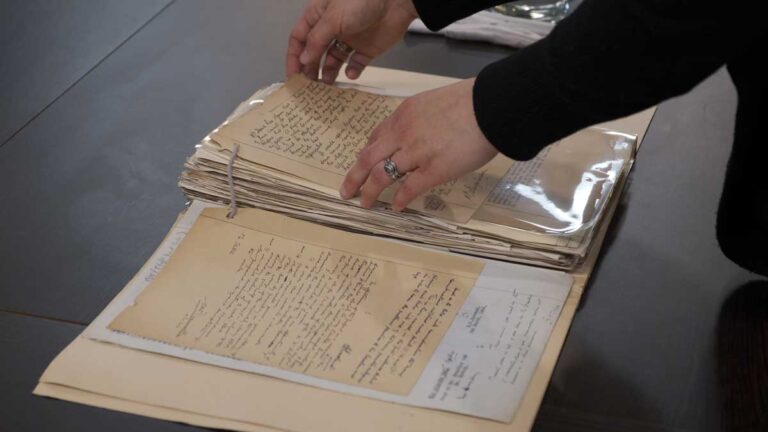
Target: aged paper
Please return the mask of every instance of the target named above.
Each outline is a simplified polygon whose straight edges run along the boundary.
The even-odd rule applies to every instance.
[[[192,230],[152,285],[127,309],[109,325],[112,329],[214,354],[222,355],[292,372],[396,394],[408,394],[484,266],[477,260],[439,254],[346,233],[259,210],[241,210],[236,219],[228,220],[223,209],[208,209],[202,213]]]
[[[493,394],[472,403],[491,405],[516,413],[511,424],[398,404],[392,404],[296,384],[262,375],[234,372],[211,364],[239,370],[234,359],[218,356],[215,361],[199,359],[195,352],[107,330],[107,325],[152,281],[191,226],[202,204],[196,201],[184,215],[140,272],[81,335],[47,369],[34,393],[151,416],[204,425],[210,420],[218,427],[246,431],[258,425],[268,425],[279,430],[357,431],[362,430],[440,430],[451,432],[483,430],[489,432],[521,432],[529,428],[573,313],[580,290],[572,291],[540,360],[536,363],[534,354],[526,358],[537,364],[526,391],[525,380],[516,380],[515,388],[524,394],[518,410],[506,400],[508,396]],[[486,266],[479,280],[489,276],[492,290],[498,291],[528,280],[551,283],[550,277],[563,278],[562,273],[501,263],[495,263],[501,266],[496,268]],[[479,319],[474,312],[478,303],[468,299],[460,316],[478,323],[491,321],[489,314]],[[530,270],[518,281],[496,271],[501,268]],[[302,401],[303,416],[294,416],[296,399]],[[437,371],[442,371],[441,358],[435,353]],[[452,326],[451,331],[462,326],[458,317]],[[455,400],[468,404],[475,397]],[[473,328],[486,331],[490,326],[482,325]],[[172,411],[160,411],[154,407],[166,407]],[[540,332],[536,336],[546,339],[546,335]],[[104,343],[89,338],[114,342]],[[74,394],[65,389],[78,389]],[[243,420],[250,425],[235,423]]]
[[[435,257],[455,271],[470,272],[483,269],[440,343],[428,357],[428,362],[407,394],[393,394],[390,388],[362,385],[358,381],[318,379],[307,372],[264,367],[231,352],[213,353],[197,345],[179,344],[179,334],[196,335],[193,322],[212,308],[213,298],[199,299],[194,282],[207,277],[204,273],[221,266],[217,257],[248,246],[236,228],[230,236],[206,227],[210,222],[238,227],[225,218],[209,218],[215,212],[223,214],[223,210],[208,210],[195,221],[191,217],[200,212],[200,204],[196,203],[168,237],[166,252],[156,258],[137,293],[119,305],[111,306],[99,320],[106,325],[90,335],[97,339],[217,365],[259,373],[348,393],[405,404],[447,410],[502,421],[510,421],[527,387],[572,283],[571,278],[563,273],[489,261],[479,266],[477,261],[440,253],[424,251],[429,256],[420,260],[411,247],[381,240],[379,251],[402,250],[401,258],[423,263],[435,262]],[[235,240],[234,246],[225,241],[220,253],[202,257],[207,266],[183,280],[173,279],[179,288],[168,293],[167,303],[153,295],[167,275],[183,269],[173,267],[183,260],[186,249],[198,255],[202,249],[216,249],[216,239],[198,236],[200,226],[213,235]],[[172,338],[157,338],[155,330],[137,332],[115,324],[127,318],[138,320],[137,326],[156,327],[158,320],[170,323]],[[342,355],[328,360],[341,371],[347,358],[354,358],[365,324],[354,327],[357,335],[338,352]],[[224,329],[247,328],[248,319],[239,316],[237,311],[228,310],[234,320],[219,319],[216,313],[207,313]],[[251,220],[265,226],[281,217],[256,210],[242,210],[235,221],[245,214]],[[402,317],[425,315],[428,308],[401,307],[395,315]],[[141,314],[141,305],[156,304],[159,316]],[[277,314],[263,310],[257,313],[261,320]],[[397,345],[393,330],[388,337],[376,336],[377,341],[388,339]],[[227,344],[236,339],[232,331],[222,344]],[[420,304],[428,304],[429,296],[415,296],[425,299]],[[386,377],[381,373],[378,382],[385,383]],[[423,320],[404,319],[400,322],[419,322]],[[286,265],[286,273],[298,273]],[[385,297],[397,297],[396,293],[387,292]],[[351,369],[347,368],[342,378],[348,376]],[[290,292],[291,286],[279,288]],[[295,227],[288,232],[300,232]]]
[[[89,334],[106,328],[123,302],[128,303],[145,285],[150,273],[149,269],[169,254],[168,243],[164,243],[151,260],[97,318],[82,335],[74,340],[51,364],[41,378],[35,394],[152,417],[207,427],[246,431],[261,430],[261,424],[274,431],[281,430],[339,432],[409,430],[439,430],[447,432],[481,431],[490,432],[521,432],[530,430],[569,328],[587,278],[592,268],[608,223],[603,223],[586,262],[581,268],[523,400],[510,425],[472,417],[361,398],[254,374],[233,371],[175,357],[138,350],[90,339]],[[456,82],[455,78],[368,67],[360,82],[380,91],[398,89],[405,95]],[[615,121],[609,128],[643,136],[655,109],[651,109],[630,117]],[[187,226],[180,222],[169,237],[182,235]],[[294,403],[297,399],[302,401],[302,415],[297,417]],[[194,216],[190,208],[183,218]]]
[[[238,142],[241,146],[238,155],[261,165],[317,184],[325,192],[338,190],[347,172],[351,168],[373,129],[396,109],[403,98],[340,88],[309,80],[300,75],[294,75],[282,87],[269,95],[259,107],[251,110],[211,134],[211,139],[225,148],[231,148]],[[513,162],[500,155],[480,169],[464,177],[434,188],[410,204],[409,208],[451,220],[463,222],[469,220]],[[381,195],[380,200],[391,203],[398,185],[394,184]]]

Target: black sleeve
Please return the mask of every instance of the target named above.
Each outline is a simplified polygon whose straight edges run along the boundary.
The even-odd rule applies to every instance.
[[[433,31],[437,31],[458,20],[462,19],[482,10],[508,2],[510,0],[481,0],[477,1],[469,0],[412,0],[420,19],[421,19],[427,28]]]
[[[476,118],[483,133],[501,152],[514,159],[523,160],[532,158],[546,145],[587,126],[628,115],[656,104],[666,99],[686,92],[732,58],[743,55],[749,42],[765,32],[766,2],[746,0],[739,8],[726,11],[727,3],[703,0],[585,0],[571,15],[558,24],[549,36],[536,43],[484,68],[476,79],[473,96]],[[760,53],[754,51],[755,61],[762,61]]]

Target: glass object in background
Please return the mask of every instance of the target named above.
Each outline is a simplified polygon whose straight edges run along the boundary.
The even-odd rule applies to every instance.
[[[496,11],[509,16],[548,22],[558,22],[566,16],[576,7],[580,0],[524,0],[503,4],[494,8]]]

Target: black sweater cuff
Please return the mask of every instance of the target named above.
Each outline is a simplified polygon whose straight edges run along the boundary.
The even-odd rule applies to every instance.
[[[477,12],[507,2],[504,0],[482,0],[478,1],[456,0],[413,0],[413,3],[420,18],[428,29],[432,31],[438,31],[443,28],[456,21],[467,17]]]
[[[473,105],[479,127],[489,141],[503,154],[515,160],[528,160],[536,156],[541,149],[555,141],[580,129],[592,120],[573,110],[573,105],[564,100],[557,90],[557,82],[555,74],[550,71],[545,53],[547,41],[543,40],[484,68],[476,78],[473,93]]]

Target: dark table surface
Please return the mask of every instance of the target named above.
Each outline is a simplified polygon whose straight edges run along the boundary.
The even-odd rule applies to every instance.
[[[121,289],[161,240],[185,202],[175,183],[185,157],[193,151],[193,145],[255,89],[282,79],[284,50],[288,32],[303,6],[303,0],[269,1],[144,0],[140,1],[69,0],[65,2],[5,0],[0,5],[0,272],[0,430],[191,430],[191,427],[32,396],[31,391],[45,367]],[[535,425],[536,431],[718,431],[719,407],[715,377],[714,331],[720,303],[738,284],[756,277],[730,263],[719,250],[714,235],[715,214],[731,140],[736,96],[727,74],[722,70],[686,95],[661,105],[645,139],[619,215],[612,224],[609,240],[571,329]],[[509,49],[477,43],[450,41],[440,37],[408,35],[403,43],[377,61],[375,65],[461,77],[472,77],[486,64],[509,54]]]

